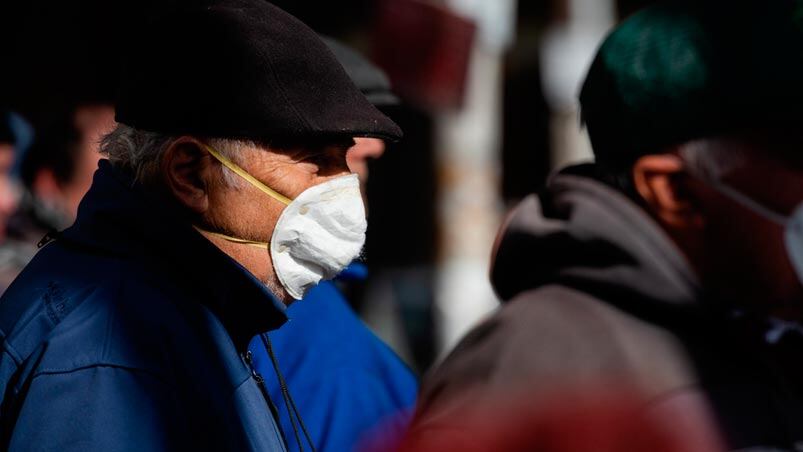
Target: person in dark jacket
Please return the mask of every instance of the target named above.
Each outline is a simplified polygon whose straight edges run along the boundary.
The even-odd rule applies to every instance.
[[[285,305],[301,297],[321,280],[333,277],[359,254],[365,231],[365,217],[357,177],[349,173],[344,155],[357,135],[399,139],[402,131],[363,97],[317,35],[293,17],[262,0],[215,0],[170,10],[149,22],[135,48],[129,50],[116,113],[117,129],[103,139],[101,160],[90,190],[81,203],[75,224],[49,240],[0,300],[0,336],[4,344],[0,360],[0,449],[13,450],[188,450],[285,451],[285,441],[274,416],[274,407],[246,350],[254,335],[280,327],[286,320]]]
[[[287,311],[289,321],[280,329],[254,337],[250,344],[255,369],[262,375],[281,374],[284,381],[274,378],[266,378],[265,383],[272,400],[276,401],[280,424],[288,439],[288,449],[292,451],[308,450],[312,446],[319,451],[355,451],[368,436],[402,433],[414,405],[418,389],[417,378],[398,356],[371,331],[352,310],[338,285],[359,284],[366,276],[367,269],[361,262],[354,262],[334,281],[325,281],[310,291],[304,299],[290,306]],[[332,39],[324,39],[356,85],[371,103],[381,109],[391,109],[398,101],[390,90],[390,83],[383,73],[355,51]],[[350,169],[360,176],[362,194],[368,174],[367,159],[381,157],[386,143],[381,139],[357,137],[357,144],[348,150],[347,161]]]
[[[799,450],[803,444],[803,383],[801,314],[803,301],[803,137],[798,122],[803,100],[803,28],[800,21],[803,5],[800,1],[746,2],[718,2],[673,2],[656,4],[626,20],[607,37],[593,62],[579,98],[597,162],[564,170],[552,177],[543,193],[524,200],[507,219],[497,242],[490,278],[505,304],[498,313],[469,333],[445,361],[425,379],[408,441],[422,449],[446,436],[454,449],[480,450],[474,428],[482,425],[483,416],[503,416],[491,408],[511,399],[524,400],[529,408],[543,406],[560,394],[577,394],[597,388],[614,388],[642,401],[642,409],[678,431],[706,429],[731,450]]]

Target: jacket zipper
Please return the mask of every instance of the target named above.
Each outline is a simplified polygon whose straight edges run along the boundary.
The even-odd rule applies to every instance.
[[[284,442],[286,449],[287,447],[287,440],[280,423],[278,409],[273,402],[264,384],[264,378],[256,370],[253,366],[253,357],[251,351],[247,351],[242,356],[242,357],[249,369],[251,376],[256,382],[269,409],[274,419],[275,424]]]

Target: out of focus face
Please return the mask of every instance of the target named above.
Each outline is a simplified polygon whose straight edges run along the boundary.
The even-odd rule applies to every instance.
[[[785,244],[785,227],[698,181],[692,181],[688,186],[696,196],[704,219],[702,265],[706,282],[724,297],[739,300],[748,305],[771,306],[777,315],[796,319],[803,310],[803,284],[792,266]],[[724,176],[722,182],[760,205],[787,219],[803,200],[803,167],[797,163],[769,157],[758,148],[749,154],[749,163],[738,167]]]
[[[795,146],[776,139],[725,141],[720,150],[727,160],[733,150],[739,164],[729,165],[718,176],[704,175],[693,161],[676,154],[665,154],[643,157],[634,165],[634,181],[646,207],[679,246],[697,272],[705,291],[729,306],[745,306],[786,318],[799,319],[803,313],[803,285],[792,264],[786,245],[784,224],[803,200],[803,158],[782,158],[778,155],[794,155]]]
[[[82,138],[79,156],[75,164],[73,177],[69,184],[61,187],[64,212],[73,218],[76,216],[79,203],[91,186],[93,176],[101,156],[99,152],[100,142],[103,137],[114,129],[115,125],[114,116],[114,109],[110,106],[98,105],[80,107],[75,114],[75,126],[80,132]]]
[[[368,179],[368,160],[381,158],[385,151],[385,141],[375,138],[354,138],[355,145],[347,151],[347,160],[348,166],[351,171],[358,174],[364,194],[365,185]]]
[[[6,225],[8,220],[14,212],[18,204],[19,198],[19,188],[13,180],[11,176],[11,172],[14,164],[15,154],[13,146],[7,143],[0,143],[0,240],[4,240],[6,236]]]

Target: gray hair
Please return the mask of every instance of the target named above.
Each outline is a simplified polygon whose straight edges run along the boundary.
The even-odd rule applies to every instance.
[[[681,146],[679,153],[685,164],[689,166],[692,171],[712,181],[720,181],[726,174],[744,166],[749,160],[749,153],[752,146],[744,140],[736,138],[708,138],[689,142]]]
[[[165,152],[179,137],[161,133],[141,130],[119,123],[116,128],[102,139],[100,146],[100,153],[106,157],[114,166],[126,169],[132,173],[137,181],[146,183],[152,181],[158,173],[160,164]],[[207,139],[206,143],[237,164],[242,165],[242,150],[247,147],[257,147],[254,142],[238,140],[218,139]],[[222,170],[224,182],[234,188],[240,188],[244,181],[233,172],[224,166]]]

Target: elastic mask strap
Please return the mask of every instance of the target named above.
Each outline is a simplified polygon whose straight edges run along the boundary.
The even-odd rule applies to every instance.
[[[235,173],[260,190],[283,204],[288,205],[292,202],[292,200],[272,189],[252,176],[239,166],[205,143],[204,146],[209,153],[222,164]]]
[[[706,183],[721,194],[735,202],[763,217],[782,226],[786,226],[789,221],[785,216],[775,212],[746,195],[721,182],[710,177],[698,170],[693,166],[686,165],[686,170],[692,175]]]
[[[246,245],[262,249],[269,249],[270,245],[269,243],[263,242],[253,241],[234,237],[223,234],[205,230],[198,227],[193,227],[198,231],[202,233],[208,234],[212,236],[220,238],[228,241],[234,243]]]
[[[744,194],[726,185],[719,182],[713,182],[709,181],[709,183],[713,188],[734,201],[762,216],[784,227],[788,223],[788,219],[784,216],[766,207]]]

